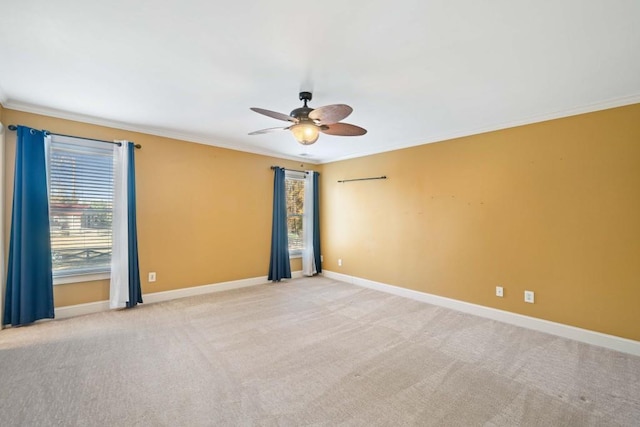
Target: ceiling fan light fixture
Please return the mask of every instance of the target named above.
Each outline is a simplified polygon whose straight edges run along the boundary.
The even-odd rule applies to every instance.
[[[270,128],[255,131],[248,134],[255,135],[285,130],[290,130],[296,140],[302,145],[309,145],[313,144],[318,140],[320,132],[330,135],[339,136],[360,136],[367,133],[366,129],[340,121],[350,115],[353,110],[351,107],[345,104],[335,104],[317,108],[308,107],[307,102],[313,98],[311,92],[300,92],[299,97],[304,103],[303,106],[295,109],[288,115],[261,108],[251,107],[250,109],[257,113],[280,120],[294,123],[288,127]]]
[[[319,136],[319,130],[317,126],[313,124],[309,123],[299,123],[289,127],[294,137],[300,144],[305,145],[310,145],[314,143],[318,140]]]

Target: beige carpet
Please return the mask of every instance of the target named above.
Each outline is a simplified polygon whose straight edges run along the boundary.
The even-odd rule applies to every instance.
[[[0,425],[7,426],[77,425],[82,426],[320,425],[523,426],[640,426],[640,358],[535,332],[319,277],[266,285],[155,304],[146,304],[132,310],[107,312],[2,331],[0,335]]]

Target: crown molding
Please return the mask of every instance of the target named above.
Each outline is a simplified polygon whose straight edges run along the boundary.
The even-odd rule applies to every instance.
[[[484,127],[441,134],[424,139],[419,139],[388,144],[383,148],[363,150],[343,156],[319,158],[293,156],[243,145],[239,146],[224,143],[206,136],[186,133],[145,126],[134,125],[129,123],[109,120],[87,115],[80,114],[8,100],[3,101],[3,93],[0,87],[0,102],[5,108],[97,125],[191,142],[260,155],[314,164],[324,164],[372,155],[433,143],[526,125],[588,113],[640,103],[640,94],[621,97],[577,107],[529,117],[524,119],[496,124]]]
[[[321,164],[334,162],[372,155],[417,146],[460,138],[495,131],[527,125],[583,114],[615,108],[640,103],[640,94],[632,95],[603,101],[569,109],[533,116],[524,119],[487,126],[485,127],[442,134],[425,139],[403,142],[393,143],[380,150],[365,150],[332,159],[320,160]]]
[[[8,100],[3,104],[4,108],[30,113],[42,115],[96,125],[168,138],[217,147],[237,151],[289,160],[300,161],[311,164],[319,164],[318,160],[313,158],[305,157],[292,156],[267,150],[263,150],[247,146],[238,146],[225,143],[219,141],[202,135],[179,132],[148,126],[142,126],[129,123],[99,118],[94,116],[86,115],[25,103],[17,102],[12,100]]]

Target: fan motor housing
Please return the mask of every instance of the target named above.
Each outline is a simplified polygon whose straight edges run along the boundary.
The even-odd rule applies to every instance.
[[[290,114],[290,116],[302,121],[307,121],[309,113],[314,109],[307,107],[307,102],[312,100],[312,93],[304,91],[299,93],[299,99],[304,102],[303,107],[297,108],[293,110]]]
[[[308,118],[309,113],[313,111],[315,109],[304,106],[306,107],[303,107],[297,108],[291,111],[290,116],[302,121],[307,120]]]

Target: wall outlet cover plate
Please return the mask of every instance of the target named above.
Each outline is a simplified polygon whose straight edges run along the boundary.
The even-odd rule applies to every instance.
[[[524,301],[528,303],[534,303],[534,292],[532,291],[525,291],[524,294]]]

